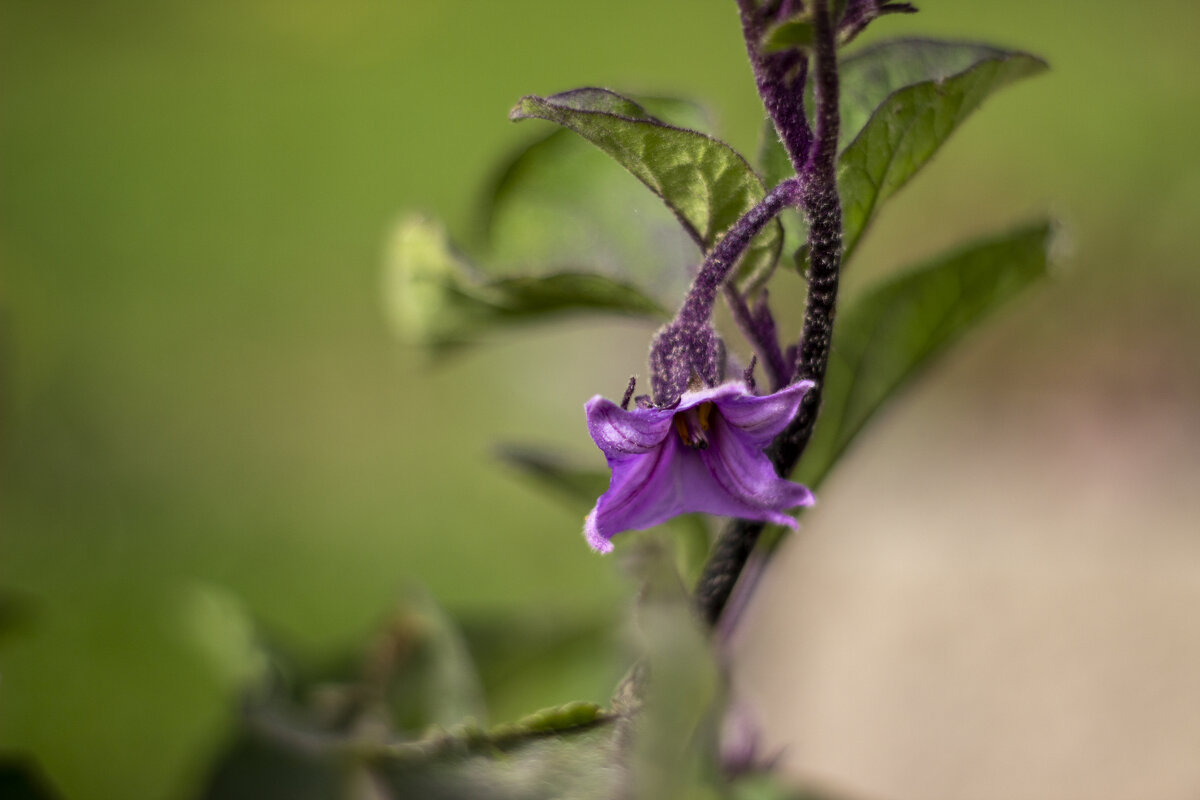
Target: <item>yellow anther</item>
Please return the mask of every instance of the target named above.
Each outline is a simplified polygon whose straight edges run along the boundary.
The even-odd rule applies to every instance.
[[[676,414],[673,419],[674,425],[683,443],[687,446],[691,446],[692,442],[686,421],[682,414]]]
[[[713,403],[705,402],[696,407],[691,408],[676,414],[672,421],[677,432],[685,446],[701,449],[707,449],[709,442],[705,433],[710,428]]]

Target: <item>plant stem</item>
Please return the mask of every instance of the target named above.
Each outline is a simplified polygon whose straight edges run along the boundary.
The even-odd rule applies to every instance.
[[[832,333],[842,255],[842,217],[836,179],[836,161],[839,130],[838,87],[835,32],[830,19],[828,0],[815,0],[813,10],[814,40],[814,81],[816,132],[809,132],[802,105],[802,92],[794,88],[789,96],[768,98],[763,79],[757,52],[761,24],[746,25],[753,7],[750,0],[740,0],[744,30],[761,93],[795,165],[802,155],[791,147],[807,140],[807,152],[797,169],[803,180],[799,201],[809,223],[810,272],[805,319],[792,380],[812,379],[816,384],[805,396],[795,419],[773,443],[769,454],[779,476],[790,476],[811,437],[820,407]],[[737,519],[729,525],[716,544],[696,587],[696,603],[702,616],[711,627],[717,622],[765,524]],[[784,108],[772,109],[772,103],[783,103]]]
[[[808,68],[807,55],[800,50],[792,50],[770,54],[762,54],[759,45],[766,28],[766,22],[755,0],[738,0],[744,36],[759,93],[797,173],[802,176],[811,147],[812,135],[804,109],[803,94]],[[782,7],[779,13],[787,14],[790,10]]]
[[[782,388],[791,376],[792,367],[787,364],[779,345],[774,322],[764,304],[753,311],[748,307],[743,297],[733,285],[726,283],[723,288],[724,294],[732,315],[743,334],[753,346],[766,373],[772,393]]]
[[[785,208],[796,203],[804,193],[802,181],[798,178],[791,178],[782,182],[767,194],[763,201],[745,213],[722,238],[703,263],[676,317],[680,321],[706,321],[710,319],[718,290],[728,277],[731,270],[754,237]]]
[[[676,402],[696,375],[712,386],[720,379],[723,367],[720,341],[712,327],[711,319],[717,294],[750,242],[784,208],[794,204],[804,192],[801,178],[790,178],[780,183],[759,203],[740,217],[707,256],[675,318],[657,333],[651,345],[649,360],[653,398],[656,405],[666,407]]]

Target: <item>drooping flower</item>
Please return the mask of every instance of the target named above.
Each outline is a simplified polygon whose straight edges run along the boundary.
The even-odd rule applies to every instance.
[[[684,393],[672,407],[641,407],[628,410],[598,395],[585,404],[589,431],[613,471],[609,486],[585,521],[584,532],[589,545],[600,553],[612,551],[611,537],[623,531],[647,529],[682,513],[701,512],[797,527],[794,518],[783,512],[813,503],[812,493],[804,486],[778,477],[764,450],[795,416],[802,398],[813,385],[811,381],[799,382],[770,395],[756,396],[740,381]]]

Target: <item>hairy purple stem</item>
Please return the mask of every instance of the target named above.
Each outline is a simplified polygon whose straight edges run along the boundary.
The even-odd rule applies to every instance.
[[[705,260],[676,317],[680,320],[710,320],[718,290],[728,277],[731,270],[754,237],[785,208],[796,203],[803,194],[802,182],[797,177],[781,182],[756,206],[744,214],[724,236]]]
[[[814,40],[814,84],[816,108],[816,135],[809,134],[800,91],[785,99],[792,104],[791,112],[772,115],[795,165],[801,155],[789,145],[810,136],[809,146],[797,172],[805,179],[799,201],[809,223],[809,244],[810,252],[809,287],[803,330],[792,375],[794,380],[812,379],[816,386],[806,394],[795,419],[775,441],[769,453],[778,474],[785,477],[793,471],[812,434],[819,410],[830,349],[842,253],[842,215],[836,180],[836,161],[839,130],[838,81],[835,34],[830,18],[828,0],[815,0],[813,10]],[[710,626],[716,624],[765,524],[735,519],[719,538],[696,587],[696,601],[700,612]],[[760,30],[745,23],[754,8],[751,0],[739,0],[748,47],[759,75],[756,53]],[[803,129],[787,130],[787,125],[801,121]],[[770,111],[770,101],[763,96]]]
[[[744,36],[758,91],[797,173],[802,175],[811,150],[812,134],[805,112],[803,94],[808,68],[807,55],[800,50],[792,50],[770,54],[760,53],[759,45],[768,21],[762,17],[755,0],[738,0]],[[784,18],[794,10],[785,2],[776,13]]]
[[[762,302],[753,312],[746,304],[745,300],[735,287],[725,283],[724,294],[734,320],[743,334],[752,345],[767,375],[772,392],[780,390],[791,375],[792,367],[786,361],[780,348],[773,319]],[[762,291],[762,298],[766,297],[766,290]]]
[[[657,333],[652,343],[649,360],[654,403],[662,408],[676,403],[695,377],[712,386],[720,379],[724,364],[723,345],[712,328],[711,319],[717,293],[752,240],[782,209],[795,203],[804,192],[803,183],[799,178],[791,178],[780,183],[758,204],[743,215],[716,245],[705,260],[675,318]]]

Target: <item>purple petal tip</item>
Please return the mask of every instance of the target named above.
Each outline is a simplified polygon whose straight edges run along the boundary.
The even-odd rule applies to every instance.
[[[586,518],[583,532],[588,545],[596,552],[602,554],[607,554],[613,550],[613,545],[609,540],[601,535],[597,529],[595,521],[595,509]]]

